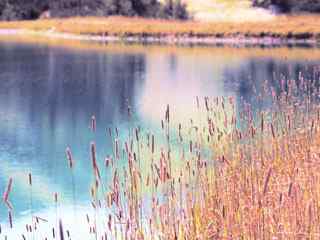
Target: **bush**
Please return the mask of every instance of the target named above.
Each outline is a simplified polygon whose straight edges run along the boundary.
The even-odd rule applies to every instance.
[[[166,18],[177,19],[188,19],[188,13],[186,9],[186,4],[181,3],[181,0],[166,0],[162,10],[162,17]]]
[[[268,8],[270,8],[273,6],[277,7],[282,12],[291,12],[295,13],[300,12],[311,12],[313,13],[320,12],[320,0],[253,0],[253,6]]]

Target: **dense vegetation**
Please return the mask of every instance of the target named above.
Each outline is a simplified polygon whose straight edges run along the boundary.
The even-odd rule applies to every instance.
[[[253,0],[253,5],[255,6],[275,9],[276,11],[287,12],[291,12],[295,13],[300,12],[320,12],[320,0]]]
[[[0,19],[5,20],[37,19],[46,11],[46,16],[55,17],[86,16],[106,16],[113,15],[136,16],[162,18],[184,19],[188,18],[186,7],[180,0],[166,0],[163,4],[155,0],[54,0],[56,1],[48,0],[2,0],[0,3]]]

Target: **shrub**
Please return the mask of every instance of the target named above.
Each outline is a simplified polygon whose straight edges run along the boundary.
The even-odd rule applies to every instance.
[[[252,0],[253,2],[253,6],[268,8],[277,7],[280,11],[285,12],[294,12],[292,13],[301,12],[320,12],[320,0]]]
[[[166,0],[162,10],[162,17],[166,18],[177,19],[188,19],[188,13],[186,9],[186,4],[182,3],[181,4],[181,0]]]

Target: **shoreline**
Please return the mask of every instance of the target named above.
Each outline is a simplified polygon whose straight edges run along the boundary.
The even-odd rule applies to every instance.
[[[203,45],[208,46],[221,46],[252,47],[256,46],[265,47],[291,46],[300,47],[320,47],[320,40],[312,38],[308,39],[294,39],[275,37],[254,37],[250,36],[244,37],[245,36],[226,37],[206,36],[202,37],[196,36],[187,36],[167,35],[159,36],[153,35],[147,36],[143,35],[123,36],[111,35],[77,34],[60,32],[50,31],[37,31],[25,29],[0,29],[0,36],[10,36],[25,37],[29,36],[34,37],[38,37],[50,39],[71,40],[91,42],[107,43],[150,44],[159,44],[185,46],[199,46]]]
[[[307,15],[303,16],[276,16],[274,20],[253,22],[208,22],[186,21],[165,20],[121,17],[120,16],[103,18],[89,17],[81,17],[61,19],[47,19],[31,21],[5,22],[0,22],[0,35],[34,36],[44,37],[50,39],[79,40],[84,41],[107,42],[113,43],[117,42],[126,43],[157,44],[180,45],[213,45],[258,46],[283,46],[287,45],[291,46],[308,46],[315,47],[320,46],[320,15]]]

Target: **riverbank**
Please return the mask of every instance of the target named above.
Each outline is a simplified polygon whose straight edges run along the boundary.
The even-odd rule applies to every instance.
[[[276,16],[272,20],[255,22],[225,22],[219,21],[211,22],[160,20],[136,18],[117,17],[99,18],[94,17],[59,19],[54,19],[30,21],[6,22],[0,22],[1,35],[15,34],[24,35],[39,35],[50,38],[57,38],[75,40],[84,40],[108,42],[138,42],[155,43],[178,44],[206,44],[210,45],[219,44],[271,45],[296,44],[304,44],[317,45],[320,41],[320,16],[312,15],[306,15],[304,16]]]

